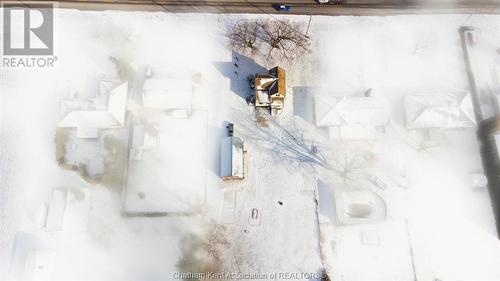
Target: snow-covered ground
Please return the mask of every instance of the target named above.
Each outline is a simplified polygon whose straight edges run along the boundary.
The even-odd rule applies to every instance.
[[[477,26],[485,45],[482,58],[494,65],[500,29],[500,16],[458,15],[372,17],[313,17],[309,34],[312,39],[311,53],[299,59],[293,67],[286,66],[288,94],[284,112],[278,117],[257,116],[243,97],[249,92],[246,76],[267,67],[230,50],[225,35],[226,27],[237,20],[265,16],[148,13],[130,12],[87,12],[58,10],[56,14],[56,66],[52,69],[0,69],[0,279],[18,278],[23,269],[15,250],[19,246],[54,252],[51,271],[54,280],[173,280],[175,271],[197,270],[196,237],[204,238],[212,220],[224,225],[217,234],[226,272],[320,272],[324,266],[334,280],[500,280],[500,249],[487,191],[472,189],[468,175],[482,171],[475,129],[412,131],[406,129],[402,97],[407,94],[461,92],[468,88],[457,29],[464,24]],[[129,80],[132,94],[137,92],[147,66],[196,73],[200,91],[193,97],[193,108],[207,111],[206,204],[196,217],[122,217],[121,192],[104,184],[87,182],[75,172],[61,169],[56,160],[55,134],[60,100],[76,93],[85,96],[95,95],[98,80],[103,78]],[[387,97],[391,106],[391,124],[374,142],[342,142],[328,139],[324,131],[315,127],[313,101],[315,95],[361,95],[370,87],[374,96]],[[385,222],[368,225],[342,226],[318,224],[314,190],[318,179],[333,185],[340,183],[366,188],[380,195],[388,206]],[[39,226],[54,188],[92,189],[87,231],[48,233]],[[224,135],[227,121],[235,124],[235,133],[244,139],[248,150],[246,177],[242,182],[222,182],[219,177],[220,138]],[[374,174],[388,184],[382,190],[365,179],[367,174]],[[288,16],[290,20],[307,22],[308,17]],[[311,153],[310,145],[317,145],[321,155]],[[259,211],[258,219],[250,218],[253,208]]]

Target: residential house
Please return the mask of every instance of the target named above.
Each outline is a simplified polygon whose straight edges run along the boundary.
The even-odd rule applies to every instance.
[[[63,128],[76,128],[78,138],[98,138],[99,129],[115,129],[122,128],[125,123],[125,117],[127,102],[128,82],[122,83],[114,81],[102,80],[99,83],[99,90],[96,96],[91,98],[75,98],[65,99],[61,101],[60,106],[59,121],[56,127]]]
[[[436,128],[453,128],[476,127],[476,122],[470,92],[463,94],[428,94],[408,95],[404,97],[404,102],[406,122],[407,128],[413,129]]]
[[[268,73],[255,74],[255,106],[258,107],[268,108],[273,115],[279,113],[284,107],[284,101],[286,94],[286,84],[285,71],[282,67],[277,66],[271,69],[270,69]]]
[[[314,100],[316,126],[328,128],[330,137],[335,139],[352,140],[363,140],[375,138],[376,132],[378,127],[383,127],[388,124],[390,116],[390,110],[388,102],[382,98],[372,97],[317,95]]]

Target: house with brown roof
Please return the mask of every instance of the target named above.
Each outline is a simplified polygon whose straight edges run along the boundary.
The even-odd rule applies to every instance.
[[[259,107],[268,108],[272,115],[279,113],[283,109],[284,105],[284,101],[286,94],[286,85],[285,70],[277,65],[276,67],[270,69],[268,73],[261,73],[255,74],[255,99],[254,106]]]

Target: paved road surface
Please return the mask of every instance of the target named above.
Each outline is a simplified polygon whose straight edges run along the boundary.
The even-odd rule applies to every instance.
[[[131,10],[154,11],[183,12],[239,13],[267,13],[327,15],[378,15],[401,14],[430,13],[500,13],[500,0],[383,0],[344,0],[342,4],[334,3],[320,5],[313,0],[176,0],[172,1],[164,0],[69,0],[67,1],[59,1],[59,7],[87,10]],[[291,6],[290,12],[278,12],[271,5],[276,4],[286,4]]]

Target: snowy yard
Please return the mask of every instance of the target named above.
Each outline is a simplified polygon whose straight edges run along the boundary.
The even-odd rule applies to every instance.
[[[257,112],[244,100],[250,91],[246,76],[273,67],[260,58],[253,59],[231,51],[225,36],[227,27],[238,20],[259,17],[246,15],[187,14],[116,12],[86,12],[59,9],[56,13],[55,53],[58,58],[54,68],[0,68],[0,280],[34,280],[36,276],[48,276],[54,280],[174,280],[175,272],[217,271],[255,273],[291,272],[296,273],[328,271],[332,280],[428,280],[455,281],[500,280],[500,248],[487,190],[472,188],[471,174],[483,173],[475,128],[407,130],[403,97],[412,94],[462,93],[468,89],[458,30],[465,23],[478,29],[478,55],[483,66],[477,73],[484,86],[497,87],[499,55],[494,51],[500,46],[500,16],[461,15],[367,17],[313,17],[310,30],[311,52],[298,59],[293,66],[283,65],[287,73],[287,94],[284,111],[276,117]],[[199,126],[178,127],[176,122],[160,134],[167,146],[165,154],[184,161],[165,173],[159,167],[169,167],[172,163],[155,164],[156,158],[130,172],[140,171],[130,181],[151,186],[158,175],[169,175],[166,181],[174,187],[184,177],[190,193],[202,186],[204,204],[192,206],[193,216],[123,217],[122,173],[123,145],[129,141],[125,128],[112,134],[115,142],[104,142],[105,153],[86,143],[68,145],[74,158],[102,157],[96,170],[105,170],[102,177],[89,179],[57,164],[56,139],[60,100],[77,94],[86,97],[95,95],[99,79],[111,79],[129,82],[128,112],[136,117],[149,118],[139,107],[141,90],[148,68],[190,73],[194,86],[190,109],[206,113],[202,129],[188,130],[178,134],[190,140],[185,147],[171,139],[169,133]],[[327,129],[316,127],[314,100],[316,96],[362,96],[369,88],[374,97],[386,99],[391,115],[385,129],[373,131],[371,140],[348,141],[330,138]],[[316,186],[318,182],[372,192],[384,200],[386,210],[382,221],[365,224],[341,225],[317,220]],[[58,188],[91,190],[90,195],[66,200],[66,209],[79,210],[87,202],[85,223],[66,231],[48,232],[43,227],[47,210],[52,206],[53,191]],[[245,180],[224,183],[220,178],[220,141],[228,122],[234,123],[235,134],[243,138],[247,149]],[[26,262],[34,252],[46,270],[35,273]],[[132,202],[137,210],[147,209],[141,190],[135,190]],[[191,174],[186,169],[191,159],[205,159],[207,164],[197,162]],[[206,265],[201,248],[212,254],[213,263]],[[289,20],[307,23],[308,17],[288,16]],[[164,194],[154,194],[153,205],[162,202]],[[145,182],[140,175],[150,175]]]

